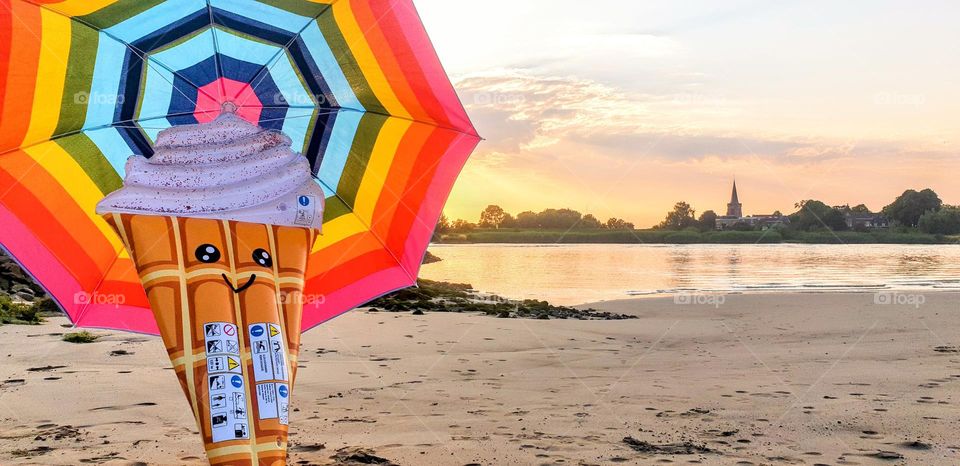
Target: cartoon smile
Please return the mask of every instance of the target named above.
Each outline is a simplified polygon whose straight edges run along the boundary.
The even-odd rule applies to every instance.
[[[235,294],[239,294],[251,286],[255,282],[256,278],[256,274],[252,274],[244,285],[238,288],[237,289],[229,279],[226,274],[221,274],[224,280],[233,291]]]

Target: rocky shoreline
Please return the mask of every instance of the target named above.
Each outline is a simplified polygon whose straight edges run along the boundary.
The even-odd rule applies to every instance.
[[[535,300],[512,300],[495,295],[479,293],[470,284],[457,284],[420,279],[417,286],[398,291],[373,301],[367,305],[370,311],[409,312],[419,315],[428,312],[479,313],[500,318],[531,319],[547,320],[551,319],[596,320],[617,320],[636,319],[636,316],[597,310],[592,308],[582,309],[564,306],[555,306],[545,301]]]

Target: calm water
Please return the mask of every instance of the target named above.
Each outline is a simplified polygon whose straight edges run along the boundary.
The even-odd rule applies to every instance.
[[[573,304],[638,296],[652,296],[691,291],[736,292],[774,292],[805,291],[810,292],[938,289],[960,291],[960,246],[876,245],[778,245],[433,245],[430,249],[444,261],[422,267],[421,277],[430,279],[470,283],[479,290],[509,297],[546,299],[558,304]]]

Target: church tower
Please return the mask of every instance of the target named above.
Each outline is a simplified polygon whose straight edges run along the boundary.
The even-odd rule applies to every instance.
[[[733,186],[732,195],[730,203],[728,203],[726,216],[730,217],[739,218],[743,218],[742,211],[742,205],[739,201],[738,196],[736,183],[734,180]]]

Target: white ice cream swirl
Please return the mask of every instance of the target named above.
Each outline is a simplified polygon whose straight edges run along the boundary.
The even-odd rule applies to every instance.
[[[308,160],[292,150],[290,138],[281,133],[262,129],[231,113],[225,113],[210,123],[172,127],[158,133],[153,157],[132,156],[128,159],[123,187],[104,198],[97,206],[97,213],[120,213],[221,219],[273,225],[292,226],[321,229],[324,201],[323,191],[313,178]]]

